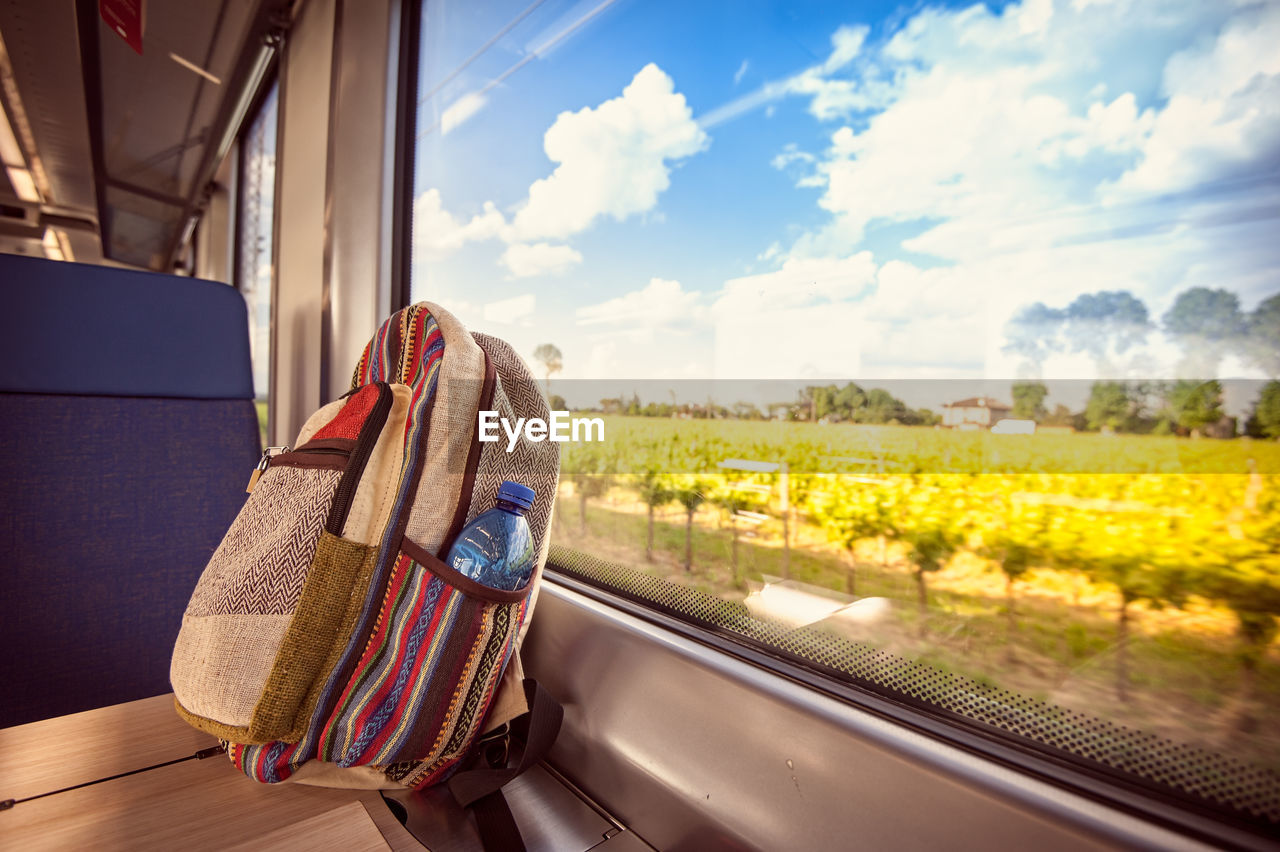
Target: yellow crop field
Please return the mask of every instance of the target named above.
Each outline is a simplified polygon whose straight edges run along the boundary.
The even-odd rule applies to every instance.
[[[1108,719],[1280,768],[1280,661],[1275,644],[1280,604],[1280,447],[1275,442],[1086,434],[1001,435],[910,427],[608,417],[604,443],[566,444],[556,542],[732,599],[756,601],[769,585],[844,603],[871,598],[887,602],[881,618],[855,627],[833,621],[831,626],[897,654]]]

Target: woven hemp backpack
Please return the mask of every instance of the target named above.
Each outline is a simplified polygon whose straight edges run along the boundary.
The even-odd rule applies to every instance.
[[[530,370],[506,342],[470,332],[437,305],[419,302],[386,320],[364,350],[347,395],[309,417],[290,452],[265,457],[254,475],[250,496],[199,579],[183,619],[170,668],[177,712],[191,724],[224,740],[233,763],[251,778],[268,784],[287,780],[345,787],[423,787],[443,781],[460,768],[478,737],[527,711],[533,692],[524,690],[518,653],[546,558],[559,463],[558,443],[520,441],[509,454],[504,442],[480,443],[476,412],[495,409],[501,417],[549,417],[547,405]],[[455,572],[441,561],[464,524],[494,504],[498,486],[506,478],[535,488],[535,504],[526,514],[537,550],[536,570],[525,588],[512,592],[493,590]]]

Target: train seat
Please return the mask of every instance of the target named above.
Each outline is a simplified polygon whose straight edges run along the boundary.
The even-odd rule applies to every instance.
[[[191,588],[244,500],[244,485],[260,453],[244,299],[233,288],[210,281],[0,254],[0,365],[0,542],[4,555],[0,592],[6,611],[0,623],[1,728],[167,692],[169,658]]]

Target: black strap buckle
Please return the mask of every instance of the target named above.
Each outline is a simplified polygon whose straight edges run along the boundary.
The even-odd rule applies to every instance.
[[[509,757],[510,749],[510,737],[511,731],[509,723],[504,723],[491,731],[480,736],[476,742],[477,753],[491,769],[505,767]]]

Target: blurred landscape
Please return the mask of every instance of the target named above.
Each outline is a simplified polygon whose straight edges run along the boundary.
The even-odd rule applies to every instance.
[[[1271,441],[1064,433],[1009,435],[913,427],[610,416],[604,444],[566,444],[553,542],[737,601],[778,620],[836,631],[902,656],[1120,724],[1212,749],[1280,771],[1280,655],[1275,646],[1280,598],[1280,447]],[[865,597],[888,600],[875,618],[857,622],[821,614]],[[760,606],[768,588],[787,588],[809,602],[810,615]]]

